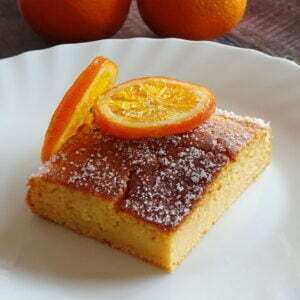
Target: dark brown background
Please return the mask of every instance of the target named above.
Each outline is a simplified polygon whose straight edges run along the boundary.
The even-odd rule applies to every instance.
[[[292,59],[299,63],[300,61],[300,0],[248,0],[248,5],[246,14],[242,22],[229,34],[216,41],[237,46],[257,49],[273,55],[285,57]],[[45,48],[53,45],[53,44],[36,35],[23,20],[17,8],[17,0],[0,0],[0,58],[11,56],[28,50]],[[127,20],[119,32],[112,37],[116,38],[140,37],[156,37],[143,23],[138,13],[135,2],[134,2]]]

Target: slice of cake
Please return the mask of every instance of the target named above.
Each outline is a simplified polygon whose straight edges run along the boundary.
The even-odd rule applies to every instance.
[[[132,139],[128,140],[101,134],[99,128],[84,126],[64,144],[62,148],[40,168],[39,172],[30,178],[27,202],[33,212],[84,235],[95,238],[123,251],[137,256],[144,260],[169,271],[174,270],[193,247],[226,210],[258,176],[270,162],[271,148],[271,128],[261,120],[240,117],[233,114],[219,111],[196,129],[184,133],[156,138]]]

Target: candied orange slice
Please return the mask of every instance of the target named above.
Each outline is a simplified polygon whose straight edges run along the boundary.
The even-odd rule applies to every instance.
[[[215,110],[215,102],[212,93],[206,88],[198,85],[162,77],[146,77],[132,80],[116,86],[101,96],[99,98],[93,110],[95,124],[106,134],[127,138],[156,137],[179,133],[194,129],[209,118]]]
[[[81,125],[91,120],[91,110],[98,96],[105,92],[112,87],[116,79],[118,71],[117,65],[111,61],[103,57],[97,57],[92,61],[84,71],[80,74],[64,96],[54,113],[51,120],[44,139],[44,143],[42,149],[41,158],[43,162],[48,160],[52,154],[55,154],[61,147],[76,131]]]

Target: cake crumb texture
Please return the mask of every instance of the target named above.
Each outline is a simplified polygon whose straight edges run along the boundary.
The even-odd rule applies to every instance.
[[[39,174],[51,182],[66,185],[117,202],[117,206],[122,210],[135,215],[166,230],[174,230],[191,211],[205,191],[207,186],[219,172],[224,165],[233,160],[238,152],[252,137],[258,129],[224,117],[216,116],[196,129],[186,133],[158,138],[154,138],[135,140],[126,140],[104,135],[96,128],[84,128],[67,142],[62,149],[45,164]]]
[[[271,148],[271,128],[259,124],[227,115],[216,115],[196,129],[187,133],[155,139],[137,140],[124,140],[102,135],[98,129],[84,128],[66,143],[60,152],[51,158],[30,180],[27,201],[32,211],[55,222],[66,226],[80,233],[108,243],[114,247],[135,255],[168,271],[174,270],[192,248],[232,203],[256,178],[270,162]]]

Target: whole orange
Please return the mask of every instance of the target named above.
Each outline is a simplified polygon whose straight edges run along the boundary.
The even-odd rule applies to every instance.
[[[19,7],[25,19],[34,30],[41,35],[52,41],[71,42],[91,40],[107,37],[115,33],[122,25],[128,14],[131,0],[19,0]]]
[[[176,37],[194,40],[212,39],[222,35],[228,32],[240,21],[244,14],[247,2],[247,0],[149,0],[137,0],[140,13],[145,22],[153,32],[161,36],[170,37]]]

